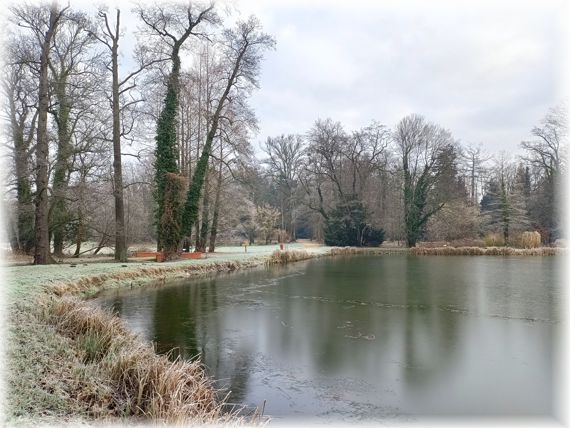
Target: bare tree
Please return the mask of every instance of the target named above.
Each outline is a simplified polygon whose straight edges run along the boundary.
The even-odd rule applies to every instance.
[[[124,192],[122,165],[122,145],[121,140],[129,134],[132,129],[132,123],[125,124],[123,118],[125,111],[143,100],[129,95],[137,86],[137,76],[153,64],[164,61],[161,57],[149,58],[148,52],[143,46],[139,46],[136,53],[137,67],[125,76],[120,78],[119,67],[119,42],[121,37],[120,8],[115,11],[114,23],[105,9],[98,10],[99,26],[98,31],[93,33],[94,37],[107,48],[109,57],[105,64],[112,77],[110,94],[107,95],[110,103],[112,114],[113,173],[113,192],[115,208],[115,250],[114,257],[116,261],[127,262],[127,240],[125,222],[125,215]]]
[[[71,172],[73,168],[72,162],[75,148],[72,139],[80,121],[89,120],[87,116],[93,111],[98,84],[99,74],[95,68],[97,54],[90,49],[94,41],[90,36],[88,30],[90,24],[85,15],[76,12],[68,14],[68,18],[61,22],[59,31],[55,36],[49,63],[53,102],[49,110],[55,122],[57,141],[56,153],[52,179],[52,195],[49,212],[50,228],[50,234],[53,238],[53,249],[54,255],[61,257],[63,253],[65,227],[71,219],[67,209],[68,189]]]
[[[268,137],[263,149],[267,156],[264,162],[268,168],[268,172],[276,183],[280,194],[281,216],[281,229],[285,230],[294,241],[295,237],[294,216],[294,197],[303,164],[303,157],[304,153],[302,137],[298,135],[283,135],[278,137]]]
[[[309,132],[308,137],[310,144],[308,150],[308,166],[313,174],[327,178],[332,183],[340,198],[344,200],[345,194],[342,184],[343,180],[342,161],[343,148],[348,137],[340,122],[334,122],[330,119],[322,120],[319,119]]]
[[[253,158],[253,152],[249,140],[249,133],[257,131],[257,122],[253,113],[246,105],[235,103],[229,103],[223,116],[228,119],[219,129],[218,147],[214,147],[210,157],[214,161],[212,165],[217,166],[213,212],[210,230],[209,252],[214,252],[221,220],[229,214],[222,211],[222,205],[228,202],[222,198],[222,192],[232,183],[237,184],[242,182],[235,170],[242,170],[245,164]]]
[[[34,264],[47,264],[51,262],[49,243],[48,196],[49,144],[47,130],[49,103],[49,58],[53,40],[64,15],[68,7],[60,8],[55,2],[48,8],[41,6],[16,6],[12,8],[13,15],[19,26],[31,31],[35,39],[39,52],[39,65],[38,72],[39,76],[38,99],[38,119],[36,149],[36,196]]]
[[[275,42],[272,37],[262,32],[260,22],[254,17],[250,17],[247,21],[238,23],[235,28],[224,32],[224,42],[223,56],[227,72],[225,80],[225,87],[218,101],[209,125],[209,128],[204,146],[193,175],[192,182],[189,188],[183,218],[184,233],[188,235],[197,219],[200,199],[207,167],[214,139],[217,133],[220,119],[226,103],[230,100],[233,92],[248,91],[258,86],[257,77],[263,52],[267,49],[272,48]]]
[[[478,202],[480,191],[477,185],[485,172],[485,163],[491,159],[491,156],[485,154],[482,150],[481,146],[466,146],[462,152],[462,156],[464,163],[464,168],[467,175],[470,188],[470,201],[473,206],[478,206]]]
[[[550,180],[565,167],[565,158],[563,149],[568,135],[567,120],[567,114],[565,106],[561,105],[549,111],[542,121],[541,126],[535,126],[531,132],[537,139],[529,141],[523,141],[520,146],[528,152],[528,156],[525,159],[540,169],[546,177]]]
[[[481,210],[483,222],[483,226],[485,230],[494,232],[498,231],[502,234],[504,245],[509,245],[514,231],[521,231],[526,229],[529,225],[522,184],[516,180],[516,168],[505,153],[501,153],[497,159],[487,186],[486,192],[481,202]]]
[[[10,240],[13,251],[30,253],[34,245],[34,213],[31,180],[31,165],[34,137],[38,112],[37,107],[37,88],[27,65],[20,61],[18,47],[15,43],[11,43],[7,50],[11,61],[6,65],[3,80],[3,89],[7,103],[6,108],[8,115],[11,143],[11,149],[14,167],[13,171],[16,190],[15,227]]]
[[[561,190],[562,179],[566,171],[566,156],[568,132],[567,123],[567,112],[564,104],[550,110],[543,120],[540,126],[535,126],[531,131],[535,139],[528,141],[524,141],[520,144],[527,154],[522,158],[533,167],[536,175],[534,186],[534,195],[531,210],[532,216],[537,226],[541,231],[546,242],[552,242],[561,235],[560,227],[561,223],[560,212],[560,204],[557,199]]]

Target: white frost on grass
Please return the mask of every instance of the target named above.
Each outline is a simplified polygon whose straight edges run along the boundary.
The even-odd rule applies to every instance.
[[[7,299],[10,303],[41,291],[43,287],[52,283],[67,282],[83,278],[122,271],[126,272],[138,270],[142,268],[163,267],[186,265],[206,265],[215,263],[236,261],[241,262],[267,258],[275,251],[279,249],[279,244],[273,245],[258,245],[248,246],[246,252],[244,246],[223,246],[217,247],[215,253],[205,253],[203,259],[185,259],[162,263],[134,258],[130,258],[128,263],[118,263],[110,261],[79,263],[74,258],[64,259],[63,263],[39,266],[29,265],[5,266],[2,269],[2,277]],[[323,255],[330,251],[330,247],[299,243],[284,244],[284,250],[304,249],[312,255]]]

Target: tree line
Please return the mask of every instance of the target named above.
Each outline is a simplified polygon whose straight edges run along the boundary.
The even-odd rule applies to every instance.
[[[4,199],[11,250],[34,256],[34,264],[49,263],[70,251],[75,257],[113,247],[116,261],[126,261],[129,247],[155,241],[158,250],[173,258],[181,250],[214,251],[218,242],[287,242],[306,237],[332,245],[380,245],[386,238],[413,246],[422,240],[454,240],[493,237],[495,244],[512,245],[520,231],[537,230],[546,245],[561,237],[559,205],[560,184],[566,172],[564,149],[567,136],[564,107],[552,108],[521,145],[523,155],[515,158],[504,155],[488,156],[480,146],[463,146],[449,131],[419,115],[408,115],[392,127],[375,122],[352,132],[330,119],[318,119],[309,130],[267,138],[257,154],[251,143],[258,132],[257,119],[247,100],[259,86],[258,78],[264,54],[276,45],[255,17],[227,24],[231,19],[212,5],[168,3],[134,7],[137,30],[124,33],[121,10],[101,8],[93,15],[55,4],[12,6],[3,77],[6,140],[9,155],[8,184]]]
[[[266,203],[274,207],[281,218],[280,228],[286,239],[295,239],[299,234],[323,241],[330,245],[377,245],[385,238],[400,241],[411,247],[420,241],[491,240],[491,244],[516,245],[523,231],[539,231],[543,244],[551,244],[562,236],[560,213],[561,185],[566,174],[565,149],[567,135],[565,107],[559,106],[548,111],[541,123],[530,130],[530,140],[521,142],[522,155],[515,157],[502,152],[493,156],[485,153],[481,145],[462,145],[449,131],[419,115],[414,114],[404,117],[391,129],[377,122],[348,133],[340,123],[329,120],[317,120],[305,134],[268,138],[263,147],[266,167],[256,181],[265,185]]]

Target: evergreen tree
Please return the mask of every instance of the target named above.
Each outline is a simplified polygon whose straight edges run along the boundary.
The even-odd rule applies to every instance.
[[[498,177],[490,181],[486,192],[481,201],[481,212],[483,216],[483,225],[485,230],[502,233],[505,245],[509,245],[509,240],[513,233],[511,232],[525,230],[529,225],[524,195],[523,183],[515,181],[513,183],[509,183],[505,174],[500,173]]]
[[[325,244],[331,246],[380,246],[384,239],[384,231],[373,227],[366,222],[368,214],[366,209],[362,202],[352,197],[349,201],[339,203],[328,216],[324,232]]]

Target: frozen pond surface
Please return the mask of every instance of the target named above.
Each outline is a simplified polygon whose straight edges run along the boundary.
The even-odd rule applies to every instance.
[[[269,269],[262,269],[171,284],[165,287],[107,293],[96,300],[101,305],[114,308],[133,330],[156,342],[158,351],[191,358],[199,353],[213,378],[231,391],[230,402],[253,406],[265,404],[265,412],[275,420],[317,418],[322,421],[415,420],[420,416],[549,416],[553,412],[559,293],[559,257],[420,257],[392,255],[331,257]]]

